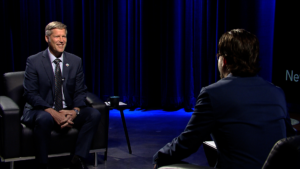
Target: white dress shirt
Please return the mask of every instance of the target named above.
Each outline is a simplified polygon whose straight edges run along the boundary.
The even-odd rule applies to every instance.
[[[62,74],[62,78],[63,76],[63,54],[58,58],[56,58],[50,51],[48,46],[48,55],[49,55],[53,70],[53,71],[55,77],[55,72],[56,64],[54,62],[55,59],[59,59],[61,60],[60,65],[61,72]],[[63,85],[62,87],[62,96],[63,104],[63,108],[66,108],[67,107],[65,103],[65,99],[63,91]],[[55,106],[55,101],[54,104]],[[54,109],[54,106],[53,107]]]

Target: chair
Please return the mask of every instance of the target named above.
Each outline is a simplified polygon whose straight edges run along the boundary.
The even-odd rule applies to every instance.
[[[213,167],[201,166],[196,165],[192,164],[172,164],[170,165],[164,166],[162,167],[157,168],[159,169],[213,169]]]
[[[28,128],[20,122],[20,117],[22,116],[23,108],[25,104],[25,100],[22,95],[24,91],[23,85],[24,75],[24,70],[19,72],[4,73],[4,81],[6,96],[0,96],[0,156],[2,162],[10,162],[10,169],[14,168],[14,161],[26,160],[35,158],[34,153],[34,145],[32,129]],[[103,102],[96,96],[88,91],[86,102],[88,105],[98,110],[101,114],[101,120],[95,135],[91,146],[90,153],[94,153],[95,157],[95,166],[97,166],[97,152],[101,151],[101,149],[105,149],[104,155],[104,159],[106,162],[107,156],[108,128],[109,116],[109,110]],[[71,128],[68,132],[63,134],[53,131],[51,134],[51,140],[48,157],[67,156],[73,151],[78,133],[78,129]]]
[[[300,167],[300,135],[295,136],[291,137],[280,139],[282,140],[277,141],[270,152],[262,168],[263,169],[285,168],[294,169],[292,168],[299,169]],[[215,165],[217,161],[217,149],[213,141],[207,141],[203,142],[204,149],[208,162],[211,167],[215,166]]]
[[[157,168],[159,169],[213,169],[213,167],[204,166],[200,166],[195,164],[188,163],[188,162],[181,161],[173,164],[165,165],[164,165],[160,167]]]
[[[269,154],[262,168],[263,169],[273,169],[277,168],[281,169],[285,168],[290,169],[299,169],[300,167],[300,135],[299,135],[291,137],[280,139],[277,143],[276,142]],[[208,169],[212,167],[215,166],[217,149],[213,142],[214,141],[205,141],[203,144],[205,153],[207,157],[209,164],[211,167],[203,167],[192,164],[184,163],[178,163],[159,167],[159,169]]]
[[[279,140],[273,147],[266,160],[262,168],[263,169],[285,168],[292,169],[299,169],[300,167],[300,134],[296,136],[290,137]]]

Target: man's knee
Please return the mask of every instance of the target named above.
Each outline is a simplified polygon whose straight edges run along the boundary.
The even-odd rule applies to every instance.
[[[36,115],[35,124],[36,126],[40,126],[43,127],[43,126],[47,127],[52,126],[54,125],[54,121],[52,116],[49,113],[42,110]]]
[[[96,121],[100,121],[101,118],[101,114],[97,109],[91,108],[91,113],[90,114],[91,118],[95,120]]]
[[[89,107],[85,108],[85,113],[88,113],[88,118],[89,120],[87,121],[90,121],[98,123],[100,121],[101,117],[101,113],[96,109]]]

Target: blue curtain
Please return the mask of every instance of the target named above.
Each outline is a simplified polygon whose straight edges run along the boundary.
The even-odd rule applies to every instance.
[[[1,73],[24,70],[27,57],[47,48],[44,38],[44,27],[51,21],[58,20],[68,25],[68,42],[66,51],[70,52],[82,57],[85,75],[85,80],[89,90],[95,93],[104,100],[113,95],[119,95],[121,99],[132,107],[173,109],[183,107],[189,109],[193,107],[201,88],[215,82],[219,79],[216,58],[218,38],[225,32],[235,28],[243,28],[257,35],[260,41],[261,52],[260,53],[262,70],[259,75],[271,82],[272,72],[273,39],[275,16],[275,0],[264,1],[256,0],[173,0],[165,1],[151,0],[84,0],[80,1],[70,0],[21,0],[17,2],[6,0],[1,0],[1,31],[4,37],[4,41],[0,47],[2,56],[0,69]]]

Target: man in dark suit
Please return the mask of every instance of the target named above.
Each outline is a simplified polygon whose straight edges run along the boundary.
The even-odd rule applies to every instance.
[[[210,134],[215,142],[218,150],[218,161],[216,165],[217,168],[240,169],[244,168],[257,169],[262,167],[272,147],[278,140],[295,134],[290,122],[289,116],[286,107],[285,97],[283,91],[279,88],[257,76],[260,69],[258,60],[259,48],[259,43],[256,36],[242,29],[234,29],[222,35],[219,41],[217,58],[218,60],[218,68],[222,79],[217,82],[201,89],[194,111],[191,118],[184,131],[171,142],[167,144],[156,153],[153,158],[153,162],[156,167],[166,164],[177,162],[187,157],[196,151]]]
[[[100,113],[95,109],[86,106],[85,101],[87,93],[87,89],[84,83],[84,76],[81,63],[81,58],[70,53],[64,51],[67,41],[67,32],[66,25],[60,22],[55,21],[49,23],[45,29],[45,39],[48,44],[48,49],[27,58],[24,84],[24,96],[27,102],[21,120],[26,126],[33,128],[36,148],[36,159],[39,164],[37,168],[47,168],[48,158],[48,147],[52,129],[60,130],[64,130],[71,127],[80,128],[77,140],[73,158],[71,162],[71,168],[87,168],[83,162],[84,158],[88,155],[92,139],[100,119]]]

